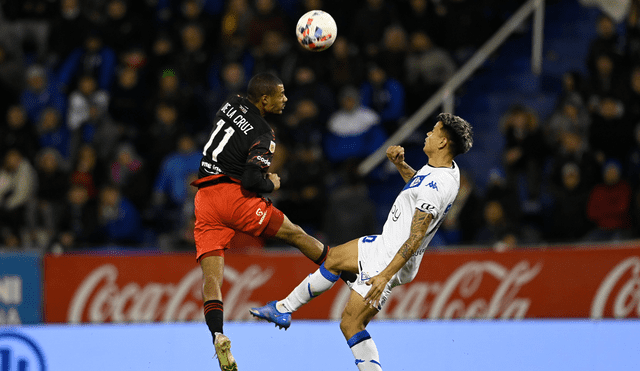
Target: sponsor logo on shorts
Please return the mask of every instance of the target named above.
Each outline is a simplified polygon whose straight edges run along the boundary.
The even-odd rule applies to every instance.
[[[259,216],[261,216],[259,223],[259,225],[263,225],[262,224],[267,214],[267,212],[265,211],[263,212],[260,207],[256,211],[256,215]]]

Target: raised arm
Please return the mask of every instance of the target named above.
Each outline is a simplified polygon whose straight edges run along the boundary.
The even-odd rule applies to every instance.
[[[391,146],[387,148],[386,154],[389,160],[395,165],[404,180],[406,184],[416,173],[416,171],[404,161],[404,148],[400,146]]]
[[[433,219],[433,215],[429,213],[416,209],[412,221],[410,235],[389,264],[383,271],[369,280],[367,284],[372,286],[370,290],[364,299],[368,303],[376,307],[385,287],[392,277],[400,270],[419,248],[422,241],[428,230],[430,224]]]

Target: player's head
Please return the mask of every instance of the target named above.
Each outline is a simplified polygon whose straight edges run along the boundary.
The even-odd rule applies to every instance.
[[[465,120],[459,117],[449,113],[441,113],[436,117],[436,122],[442,122],[442,128],[448,140],[448,145],[450,152],[453,157],[468,152],[471,148],[473,144],[473,133],[471,125]]]
[[[247,92],[247,98],[260,109],[262,114],[269,113],[281,114],[288,99],[287,98],[284,93],[284,86],[281,80],[271,73],[261,73],[254,76],[249,82]]]

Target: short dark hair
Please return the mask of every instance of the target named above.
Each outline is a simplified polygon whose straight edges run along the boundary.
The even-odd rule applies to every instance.
[[[471,148],[473,144],[473,131],[471,125],[465,120],[459,117],[449,113],[441,113],[436,118],[437,122],[442,122],[443,128],[446,132],[449,140],[450,150],[454,157],[460,154],[468,152]]]
[[[260,73],[256,75],[249,81],[247,91],[247,98],[252,102],[258,102],[263,95],[271,96],[277,92],[277,86],[283,84],[281,80],[273,74],[269,73]]]

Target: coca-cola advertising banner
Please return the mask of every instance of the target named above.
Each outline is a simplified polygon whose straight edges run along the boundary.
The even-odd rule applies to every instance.
[[[376,318],[419,319],[479,318],[486,319],[561,318],[640,318],[640,245],[615,248],[556,248],[521,250],[499,253],[484,251],[426,252],[419,274],[411,283],[394,288],[388,301]],[[144,256],[49,255],[44,258],[44,316],[46,322],[78,323],[202,321],[201,272],[191,253]],[[247,309],[285,296],[307,275],[318,267],[298,253],[276,254],[263,252],[254,254],[230,254],[226,255],[223,289],[225,321],[253,320]],[[295,319],[339,319],[350,293],[346,285],[339,281],[332,289],[318,297],[295,313]]]

